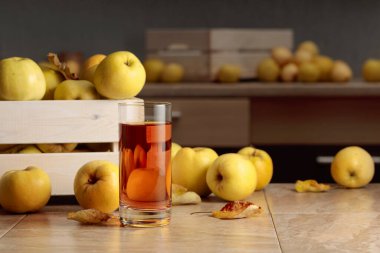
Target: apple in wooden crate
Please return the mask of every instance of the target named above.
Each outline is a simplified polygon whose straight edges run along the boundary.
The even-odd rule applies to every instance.
[[[103,61],[106,56],[107,55],[101,54],[95,54],[90,57],[82,64],[79,76],[81,78],[80,79],[89,81],[93,83],[94,77],[95,72],[99,64]]]
[[[14,57],[10,57],[12,58],[7,58],[0,61],[0,99],[5,100],[38,100],[42,99],[45,94],[46,88],[46,83],[44,75],[41,69],[36,62],[28,58]]]
[[[57,100],[90,100],[99,99],[99,95],[96,90],[94,86],[90,81],[84,80],[66,80],[57,85],[57,86],[54,93],[54,99]]]
[[[126,51],[119,51],[110,54],[100,63],[96,69],[94,76],[94,82],[96,90],[103,96],[110,99],[127,99],[136,96],[142,89],[145,83],[146,75],[144,67],[138,58],[133,53]]]

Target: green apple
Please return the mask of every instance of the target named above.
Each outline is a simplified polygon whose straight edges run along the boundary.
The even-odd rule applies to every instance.
[[[108,161],[102,160],[96,160],[87,163],[80,168],[76,174],[74,181],[74,193],[79,205],[86,209],[92,208],[107,213],[115,211],[119,205],[119,170],[118,166]]]
[[[261,190],[265,188],[270,182],[272,178],[273,174],[273,164],[272,160],[270,156],[266,151],[254,148],[255,147],[244,147],[238,151],[238,154],[244,155],[245,156],[251,161],[255,168],[257,173],[257,181],[256,190]]]
[[[213,193],[220,198],[229,201],[233,201],[245,199],[255,191],[257,182],[257,173],[255,168],[251,161],[244,156],[237,154],[228,153],[220,156],[215,160],[207,172],[206,181],[207,179],[207,184]]]
[[[59,72],[47,67],[41,66],[45,79],[46,83],[46,90],[45,94],[43,98],[45,100],[53,100],[54,98],[54,92],[58,84],[64,81],[65,79],[63,75]]]
[[[30,166],[23,170],[12,170],[5,173],[3,175],[0,179],[0,205],[6,210],[10,212],[19,213],[34,212],[39,210],[46,205],[51,195],[51,182],[48,174],[41,169],[33,166]]]
[[[7,100],[38,100],[42,99],[45,93],[46,89],[46,83],[44,75],[40,67],[32,60],[28,58],[13,57],[11,58],[7,58],[0,61],[0,99]]]
[[[337,153],[334,158],[331,165],[331,174],[335,182],[339,184],[348,188],[359,188],[364,186],[368,184],[372,180],[374,176],[375,170],[374,160],[368,152],[362,148],[357,146],[350,146],[345,148],[344,148]]]
[[[185,71],[182,65],[181,65],[177,63],[168,63],[170,64],[165,65],[162,71],[161,77],[161,81],[167,83],[177,83],[182,81],[184,76]]]
[[[171,149],[171,160],[173,160],[173,159],[178,152],[182,147],[182,146],[174,142],[172,142]]]
[[[189,191],[193,191],[200,195],[204,197],[208,196],[211,192],[207,185],[206,178],[207,171],[218,155],[213,149],[204,147],[188,148],[190,147],[182,147],[177,153],[174,158],[172,162],[172,183],[181,185],[188,189]]]
[[[226,83],[235,83],[239,81],[241,72],[240,66],[231,64],[225,64],[221,66],[217,74],[217,79],[219,82]]]
[[[133,53],[126,51],[118,51],[107,56],[97,67],[94,76],[94,83],[97,90],[102,96],[112,99],[127,99],[136,96],[142,89],[145,83],[146,74],[144,67],[138,58]]]
[[[163,61],[159,59],[152,58],[150,59],[145,60],[143,64],[146,72],[146,81],[149,82],[157,82],[159,81],[163,71],[165,65]]]
[[[99,99],[99,95],[96,90],[93,84],[90,82],[86,80],[66,80],[57,85],[57,86],[54,93],[54,99],[57,100],[90,100]]]

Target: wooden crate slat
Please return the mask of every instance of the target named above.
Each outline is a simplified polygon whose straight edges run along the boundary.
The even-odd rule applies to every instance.
[[[84,153],[65,153],[43,154],[0,154],[0,176],[7,171],[17,169],[23,169],[29,166],[37,166],[47,172],[50,177],[52,185],[52,195],[74,195],[73,186],[74,180],[77,170],[87,162],[95,160],[108,160],[118,165],[118,152],[86,152]]]

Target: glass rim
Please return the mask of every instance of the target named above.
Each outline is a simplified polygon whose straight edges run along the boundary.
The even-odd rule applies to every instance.
[[[171,106],[172,104],[171,102],[161,101],[149,101],[140,100],[136,101],[127,101],[118,103],[118,105],[119,107],[131,105],[143,106],[146,105],[165,106]]]

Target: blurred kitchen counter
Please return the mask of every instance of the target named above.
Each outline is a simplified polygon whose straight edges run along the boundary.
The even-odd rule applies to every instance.
[[[80,206],[48,206],[38,213],[23,215],[11,215],[0,209],[0,252],[74,252],[196,252],[271,252],[380,252],[380,184],[371,184],[364,188],[351,190],[339,188],[323,193],[297,193],[293,190],[294,184],[271,184],[263,191],[256,192],[247,199],[263,207],[263,213],[259,216],[247,219],[227,220],[220,220],[201,213],[191,215],[191,213],[218,210],[226,203],[212,196],[204,200],[200,205],[178,206],[173,207],[171,225],[160,228],[124,228],[116,226],[98,226],[84,225],[66,219],[67,212],[79,210]]]
[[[367,83],[358,81],[346,83],[243,83],[230,84],[210,83],[146,84],[139,97],[148,100],[165,100],[173,103],[174,128],[173,132],[174,140],[184,145],[193,146],[203,145],[215,147],[240,147],[251,144],[259,145],[380,145],[380,118],[377,114],[380,110],[380,83]]]
[[[233,83],[229,84],[221,83],[176,83],[172,84],[156,83],[147,83],[142,91],[139,95],[141,97],[223,97],[360,97],[364,96],[371,97],[376,97],[380,96],[380,83],[369,83],[357,81],[346,83],[271,83],[251,82]]]

